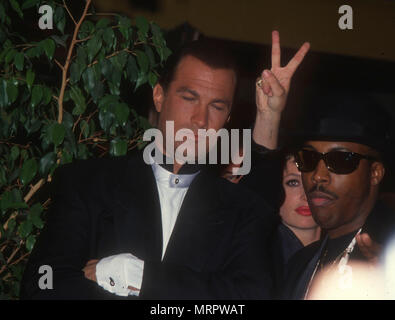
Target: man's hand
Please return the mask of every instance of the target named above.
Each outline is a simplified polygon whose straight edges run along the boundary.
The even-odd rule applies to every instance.
[[[310,47],[308,42],[304,43],[295,55],[285,67],[281,67],[280,59],[281,55],[280,43],[280,39],[278,31],[272,31],[272,65],[271,70],[264,70],[261,77],[256,83],[256,96],[257,112],[253,132],[253,138],[256,143],[269,149],[276,149],[279,127],[281,118],[281,114],[286,104],[287,98],[289,92],[291,80],[294,73],[299,65],[303,60]]]
[[[95,282],[97,282],[96,275],[96,266],[99,261],[98,259],[92,259],[94,260],[89,260],[83,269],[82,269],[86,278]]]
[[[378,264],[378,259],[382,250],[382,247],[376,242],[372,240],[370,236],[366,233],[364,233],[356,236],[356,240],[362,254],[368,259],[370,263],[374,264]]]
[[[98,259],[91,259],[93,260],[89,260],[83,269],[82,269],[86,278],[95,282],[97,282],[96,273],[96,266],[99,261]],[[140,290],[132,286],[128,286],[128,289],[134,291],[140,291]]]
[[[262,73],[262,82],[257,81],[256,94],[257,112],[272,112],[281,113],[285,106],[290,87],[290,83],[293,75],[299,65],[303,60],[310,47],[309,43],[305,42],[294,56],[285,67],[281,67],[281,58],[280,37],[278,31],[272,31],[272,65],[271,70],[264,70]]]

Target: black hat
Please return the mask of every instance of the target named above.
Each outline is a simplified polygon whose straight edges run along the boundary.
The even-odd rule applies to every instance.
[[[337,91],[314,96],[308,101],[302,127],[298,131],[296,137],[299,142],[310,140],[335,141],[342,141],[353,142],[369,146],[383,154],[388,153],[393,145],[390,139],[391,119],[390,114],[384,109],[372,97],[365,93],[361,92],[347,92]]]

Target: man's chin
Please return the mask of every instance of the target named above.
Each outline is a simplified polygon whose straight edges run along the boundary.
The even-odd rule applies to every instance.
[[[332,210],[328,208],[310,206],[310,209],[312,213],[312,216],[315,221],[321,228],[325,229],[329,229],[332,227],[333,209]]]

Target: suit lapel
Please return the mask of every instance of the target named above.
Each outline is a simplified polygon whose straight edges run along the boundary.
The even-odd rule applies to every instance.
[[[183,202],[175,225],[165,253],[164,260],[168,262],[172,262],[181,263],[195,267],[204,265],[204,260],[214,248],[213,243],[217,243],[221,235],[217,228],[225,222],[221,216],[223,212],[220,207],[219,193],[207,171],[202,171],[194,180],[191,184],[187,192]]]
[[[115,207],[114,209],[116,234],[118,234],[119,245],[122,250],[129,252],[144,260],[160,261],[162,250],[162,228],[159,197],[155,179],[150,165],[144,163],[141,153],[137,152],[130,156],[125,172],[120,176],[114,189]]]
[[[299,278],[295,287],[293,299],[304,299],[308,289],[313,276],[317,274],[313,273],[316,271],[320,258],[328,240],[328,235],[323,240],[320,246],[309,262]]]

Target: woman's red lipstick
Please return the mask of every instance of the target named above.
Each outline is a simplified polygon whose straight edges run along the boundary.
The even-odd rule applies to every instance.
[[[297,213],[303,216],[311,216],[312,213],[311,212],[309,207],[307,206],[301,206],[294,210],[297,212]]]

